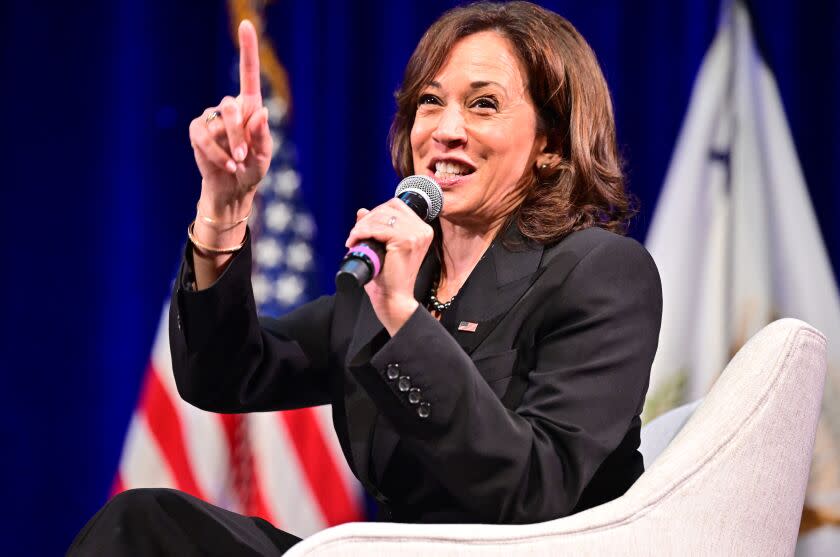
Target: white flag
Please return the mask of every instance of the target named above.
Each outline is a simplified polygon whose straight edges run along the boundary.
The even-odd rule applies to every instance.
[[[824,332],[829,340],[829,371],[803,520],[803,529],[840,524],[840,301],[840,297],[810,201],[774,77],[757,50],[747,10],[738,0],[724,3],[718,32],[702,64],[646,243],[662,276],[664,309],[659,348],[654,363],[645,411],[646,419],[683,402],[703,396],[740,346],[764,325],[782,316],[803,319]]]

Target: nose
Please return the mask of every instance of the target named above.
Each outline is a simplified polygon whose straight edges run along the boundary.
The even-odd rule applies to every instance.
[[[465,143],[467,138],[466,135],[465,124],[463,115],[459,107],[453,104],[444,108],[432,134],[432,139],[448,148],[455,147]]]

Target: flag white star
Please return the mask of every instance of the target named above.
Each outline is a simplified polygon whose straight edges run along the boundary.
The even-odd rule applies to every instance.
[[[289,198],[295,194],[300,187],[301,179],[299,173],[290,168],[285,168],[275,172],[273,183],[273,188],[276,193],[282,197]]]
[[[306,270],[310,265],[312,261],[312,252],[309,246],[303,242],[295,242],[288,247],[286,255],[286,264],[291,268],[301,271]]]
[[[316,227],[315,226],[314,220],[310,215],[303,213],[299,213],[295,216],[292,227],[296,234],[306,239],[311,239],[314,235]]]
[[[262,267],[267,268],[276,266],[280,261],[283,255],[283,250],[279,243],[272,237],[260,239],[256,244],[254,256],[257,264]]]
[[[265,223],[268,228],[274,231],[279,232],[283,231],[287,228],[293,217],[293,213],[289,206],[281,202],[271,202],[266,208],[264,213]]]
[[[275,290],[274,294],[276,299],[281,303],[286,305],[290,305],[299,301],[304,291],[304,282],[299,276],[291,274],[287,274],[280,277],[275,283]]]

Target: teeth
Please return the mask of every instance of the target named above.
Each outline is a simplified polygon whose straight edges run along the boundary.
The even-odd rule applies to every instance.
[[[469,168],[465,166],[455,162],[438,161],[435,166],[435,174],[437,177],[441,177],[445,175],[456,175],[458,176],[463,175],[469,172]]]

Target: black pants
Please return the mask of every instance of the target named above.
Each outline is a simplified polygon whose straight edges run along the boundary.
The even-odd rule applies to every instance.
[[[263,519],[236,514],[205,502],[180,491],[168,489],[134,489],[118,494],[96,513],[75,538],[67,555],[74,557],[100,555],[111,556],[279,556],[301,539],[276,528]]]

